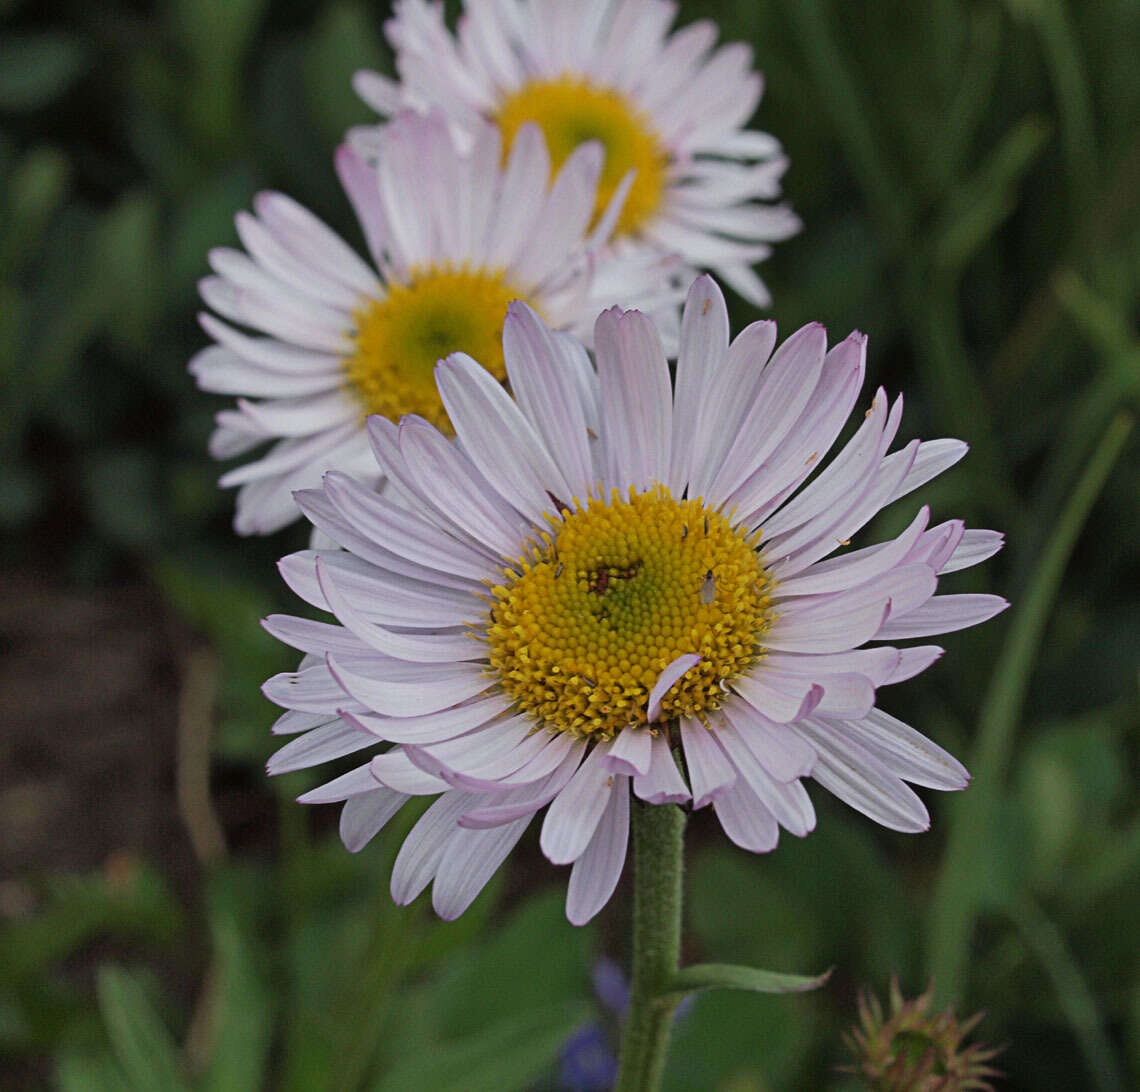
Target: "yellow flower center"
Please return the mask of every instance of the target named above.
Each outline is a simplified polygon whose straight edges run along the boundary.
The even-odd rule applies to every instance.
[[[771,581],[759,561],[756,536],[736,530],[722,514],[707,510],[700,499],[675,501],[667,489],[660,488],[622,499],[615,489],[609,501],[593,499],[548,517],[553,530],[504,573],[505,581],[494,589],[487,635],[490,663],[519,708],[549,727],[582,737],[609,738],[626,727],[647,724],[648,695],[665,667],[682,654],[697,653],[702,660],[671,687],[663,698],[661,719],[703,715],[719,706],[726,695],[722,685],[750,668],[763,653],[760,641],[774,619],[770,601]]]
[[[451,429],[435,385],[434,368],[438,360],[459,349],[469,354],[501,381],[506,377],[501,334],[509,302],[521,296],[497,270],[475,270],[443,264],[413,270],[407,284],[389,283],[387,297],[370,302],[355,314],[355,352],[344,361],[347,375],[368,412],[393,417],[417,413],[447,432]]]
[[[637,172],[616,227],[618,233],[634,233],[660,208],[669,158],[648,118],[621,94],[609,88],[597,87],[582,78],[567,75],[555,79],[531,81],[504,100],[495,117],[502,131],[506,151],[520,126],[530,121],[539,125],[545,136],[554,167],[558,168],[581,143],[597,139],[605,149],[604,165],[598,189],[595,219],[602,213],[623,177],[633,167]]]

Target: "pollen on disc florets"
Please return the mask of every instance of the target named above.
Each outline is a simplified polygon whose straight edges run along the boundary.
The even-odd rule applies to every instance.
[[[583,737],[606,739],[627,727],[647,724],[648,695],[664,668],[679,656],[696,652],[701,662],[670,688],[662,702],[661,720],[682,716],[703,717],[724,701],[724,684],[750,668],[764,652],[760,641],[774,619],[770,599],[771,583],[756,551],[756,536],[735,529],[721,513],[708,510],[699,499],[675,500],[665,488],[621,497],[615,490],[608,500],[592,499],[550,517],[551,529],[494,587],[487,632],[490,664],[519,708],[551,728]]]
[[[552,79],[534,79],[506,98],[495,113],[504,137],[504,149],[508,151],[518,128],[530,121],[542,128],[554,168],[558,168],[579,145],[595,139],[604,146],[605,157],[598,189],[595,215],[600,217],[626,173],[632,168],[637,171],[616,226],[617,233],[633,233],[655,214],[662,203],[669,157],[647,117],[621,93],[569,74]]]
[[[416,413],[444,431],[451,429],[436,387],[433,370],[438,360],[457,350],[465,351],[501,381],[506,377],[501,334],[509,303],[521,296],[497,269],[484,270],[444,263],[411,270],[407,283],[389,283],[386,296],[367,304],[355,313],[354,352],[344,360],[347,376],[367,411],[393,417]]]

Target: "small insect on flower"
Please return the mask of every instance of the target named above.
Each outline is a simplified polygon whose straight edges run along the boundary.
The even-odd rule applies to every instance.
[[[700,601],[703,605],[708,605],[714,602],[716,597],[716,581],[713,572],[709,569],[703,578],[699,597]]]

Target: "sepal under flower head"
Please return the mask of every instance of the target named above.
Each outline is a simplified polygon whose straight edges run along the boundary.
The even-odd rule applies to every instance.
[[[998,1053],[998,1049],[965,1041],[983,1017],[981,1012],[960,1023],[951,1009],[934,1011],[932,986],[914,999],[904,1000],[896,975],[892,977],[889,989],[889,1015],[875,994],[868,990],[859,993],[859,1025],[843,1036],[856,1061],[843,1070],[857,1074],[872,1092],[994,1092],[990,1079],[1001,1075],[987,1063]]]

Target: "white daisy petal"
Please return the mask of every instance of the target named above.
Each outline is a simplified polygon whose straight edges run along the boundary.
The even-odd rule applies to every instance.
[[[677,364],[676,388],[674,394],[674,425],[677,441],[672,447],[669,487],[679,494],[689,481],[692,438],[697,426],[697,412],[702,402],[702,392],[719,370],[727,352],[729,343],[729,320],[723,295],[713,279],[705,275],[694,281],[684,307]]]
[[[811,774],[816,758],[814,750],[799,735],[772,721],[746,702],[731,700],[724,705],[724,713],[737,729],[740,740],[776,781],[786,783]]]
[[[391,718],[365,714],[344,713],[345,717],[373,735],[376,739],[405,744],[418,744],[442,742],[467,733],[492,720],[507,710],[511,701],[502,694],[490,693],[473,700],[437,712],[416,717]]]
[[[267,773],[275,775],[315,766],[356,752],[375,743],[374,738],[362,732],[355,726],[344,721],[337,721],[332,724],[313,729],[282,747],[267,762]]]
[[[653,752],[653,737],[648,729],[630,729],[620,732],[615,738],[603,762],[611,772],[630,776],[646,774],[650,768]]]
[[[984,594],[958,594],[934,597],[924,604],[901,617],[887,619],[876,634],[876,638],[886,640],[916,638],[954,631],[976,625],[988,620],[1007,608],[1010,604],[999,596]]]
[[[776,341],[776,325],[770,321],[750,323],[729,345],[723,363],[705,380],[708,388],[701,399],[692,437],[692,452],[689,463],[689,494],[703,496],[717,473],[746,413],[754,403],[755,393]]]
[[[826,330],[817,323],[805,327],[788,338],[772,356],[762,373],[753,401],[705,494],[707,503],[717,506],[744,482],[782,442],[805,408],[821,374],[827,349]]]
[[[543,852],[553,864],[567,864],[576,860],[585,850],[596,829],[609,799],[611,787],[619,775],[612,773],[601,759],[609,752],[609,745],[601,744],[593,749],[566,786],[558,795],[548,810],[542,829],[540,844]]]
[[[921,832],[929,828],[929,814],[919,797],[868,750],[827,723],[808,718],[799,727],[817,749],[818,759],[812,777],[832,793],[857,810],[890,829],[911,833]]]
[[[401,663],[402,672],[417,677],[415,681],[378,680],[355,673],[337,662],[330,653],[328,667],[347,694],[380,714],[399,717],[416,716],[437,712],[474,697],[488,688],[488,680],[478,664],[456,663],[446,670],[434,664]]]
[[[524,800],[507,804],[501,803],[473,808],[461,817],[460,825],[474,829],[496,826],[533,813],[550,803],[571,779],[578,768],[586,748],[584,742],[579,741],[564,758],[556,770],[545,779],[530,789]]]
[[[338,719],[336,715],[330,715],[326,713],[311,714],[287,709],[275,722],[271,728],[271,732],[275,734],[292,734],[306,731],[310,729],[328,724]]]
[[[920,443],[917,456],[903,479],[890,496],[891,501],[898,499],[929,481],[954,465],[968,452],[968,444],[954,439],[941,439]]]
[[[414,512],[392,503],[372,490],[343,474],[331,472],[324,478],[324,490],[330,501],[341,515],[386,550],[418,564],[480,583],[495,572],[487,557],[455,537],[440,534],[437,527]]]
[[[342,807],[339,824],[339,834],[347,851],[355,853],[363,849],[411,797],[385,788],[378,788],[371,792],[349,798]]]
[[[467,533],[502,556],[510,556],[523,537],[524,523],[508,505],[494,493],[459,450],[421,419],[405,418],[399,430],[400,448],[406,459],[409,472],[421,491],[439,498],[438,502]]]
[[[339,375],[322,372],[302,373],[290,376],[275,373],[248,363],[226,348],[215,345],[199,351],[187,365],[201,389],[220,394],[244,394],[256,397],[292,397],[317,394],[336,388],[341,384]]]
[[[562,473],[566,486],[565,502],[586,492],[595,479],[590,455],[585,408],[578,394],[573,373],[559,365],[559,355],[550,331],[538,316],[524,302],[516,301],[509,306],[503,337],[505,361],[513,395],[523,412],[538,431]]]
[[[348,772],[298,797],[298,802],[308,804],[340,802],[369,793],[375,792],[379,787],[378,783],[372,775],[369,763]]]
[[[674,759],[667,734],[660,732],[652,736],[650,765],[646,773],[633,778],[632,784],[635,795],[651,804],[684,803],[692,798]]]
[[[666,694],[674,685],[680,679],[700,662],[700,656],[692,653],[685,653],[675,658],[662,671],[649,694],[646,715],[649,723],[653,723],[659,718],[662,701]]]
[[[353,656],[367,652],[367,646],[344,627],[285,615],[272,615],[262,620],[263,628],[279,640],[301,651],[322,655],[327,651],[343,652]]]
[[[615,308],[600,315],[594,330],[601,392],[601,419],[604,443],[610,455],[609,475],[611,484],[644,488],[667,479],[670,457],[672,425],[672,400],[667,362],[659,337],[650,320],[638,311],[622,312]]]
[[[699,809],[715,799],[720,792],[736,780],[736,771],[711,731],[695,719],[681,717],[681,734],[685,760],[688,768],[694,808]]]
[[[488,829],[476,830],[457,827],[448,840],[436,872],[432,892],[432,906],[442,920],[451,921],[458,917],[468,908],[526,831],[532,818],[528,815],[511,823]]]
[[[399,905],[406,905],[414,900],[432,880],[441,862],[449,840],[458,829],[457,822],[463,811],[470,807],[474,799],[473,794],[451,791],[444,794],[429,807],[407,836],[394,863],[390,887],[393,900]]]
[[[550,508],[549,492],[561,497],[570,495],[570,487],[551,458],[537,433],[511,397],[491,376],[466,354],[454,353],[436,367],[436,376],[441,398],[467,455],[503,498],[534,522],[538,523]],[[503,437],[509,437],[510,451],[504,452],[502,446]]]
[[[447,587],[403,579],[395,581],[373,566],[341,551],[321,554],[322,563],[334,569],[338,583],[345,594],[362,600],[361,614],[380,625],[432,630],[462,627],[475,616],[475,609],[469,598]],[[282,559],[277,566],[289,587],[306,602],[323,610],[331,610],[317,581],[315,564],[318,554],[313,551],[302,551]]]
[[[628,778],[619,775],[614,778],[607,806],[587,847],[574,863],[568,885],[566,909],[567,918],[572,925],[584,925],[606,904],[616,887],[624,865],[628,843],[629,821],[629,799]]]
[[[779,825],[772,814],[743,779],[738,779],[718,794],[713,805],[714,811],[725,833],[733,843],[745,850],[758,853],[771,851],[777,844],[779,836]]]
[[[846,722],[840,730],[849,732],[869,751],[877,757],[898,776],[911,783],[941,790],[962,790],[969,784],[970,776],[965,767],[945,750],[901,721],[879,709],[874,709],[862,720]]]
[[[962,538],[947,561],[938,568],[939,574],[957,571],[981,563],[1001,550],[1004,544],[1004,534],[991,530],[966,529]]]
[[[803,837],[815,827],[815,814],[805,790],[799,780],[781,782],[776,780],[757,757],[749,744],[750,740],[731,723],[722,722],[715,729],[719,741],[742,779],[782,826],[796,836]]]
[[[904,681],[914,677],[929,667],[943,655],[945,650],[938,646],[918,646],[901,650],[898,664],[883,681],[880,685],[892,684]]]
[[[337,618],[367,647],[386,656],[419,664],[437,664],[476,660],[482,657],[482,650],[469,633],[451,633],[427,635],[398,633],[370,622],[359,614],[338,588],[332,569],[322,567],[319,557],[316,562],[317,580],[326,599]]]

